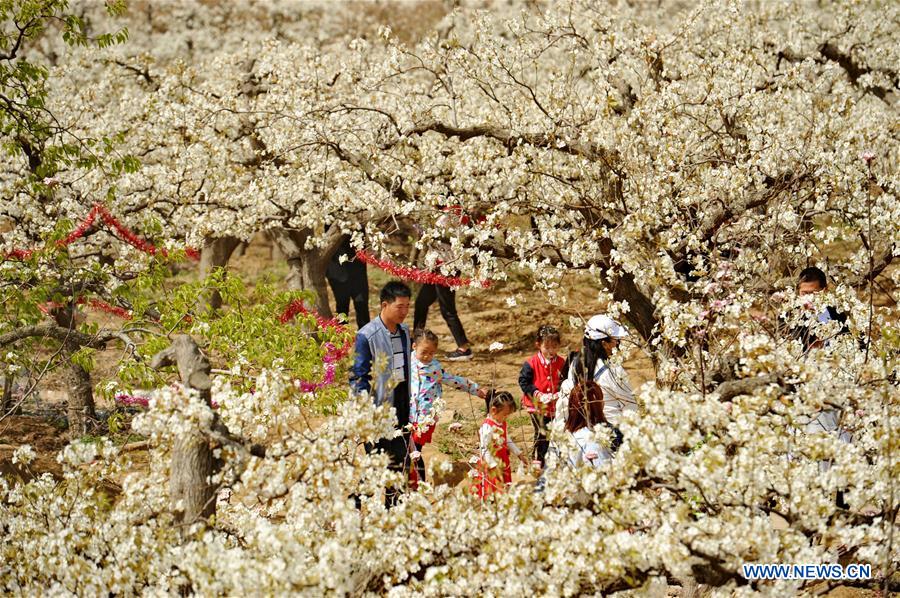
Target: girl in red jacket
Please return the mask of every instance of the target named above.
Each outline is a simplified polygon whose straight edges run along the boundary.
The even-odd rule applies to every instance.
[[[534,431],[534,439],[532,455],[534,466],[544,468],[548,444],[547,435],[548,425],[552,421],[560,387],[560,374],[565,362],[564,358],[557,354],[561,345],[561,335],[557,329],[548,325],[543,325],[538,330],[534,341],[538,352],[523,364],[519,377],[519,385],[523,393],[522,405],[530,415]]]

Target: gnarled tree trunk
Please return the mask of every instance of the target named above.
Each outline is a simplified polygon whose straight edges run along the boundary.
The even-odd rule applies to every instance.
[[[205,519],[215,514],[215,487],[210,481],[216,469],[216,463],[208,436],[199,430],[193,430],[178,439],[173,449],[170,470],[170,498],[175,515],[184,523],[192,523],[201,518]],[[190,335],[176,335],[171,346],[155,355],[151,362],[151,367],[157,369],[170,365],[177,365],[182,383],[187,387],[198,391],[198,399],[210,406],[211,396],[210,364]]]
[[[80,365],[73,363],[71,357],[83,347],[75,339],[74,333],[71,338],[65,338],[62,342],[61,354],[66,361],[62,374],[63,382],[68,390],[67,413],[69,428],[69,437],[74,438],[87,434],[91,422],[96,421],[96,412],[92,389],[91,374]],[[71,307],[64,307],[54,310],[53,316],[57,324],[61,327],[74,331],[75,325],[75,310]]]
[[[235,251],[243,243],[237,238],[228,236],[217,238],[208,238],[204,240],[204,244],[201,250],[200,269],[201,277],[204,277],[215,268],[225,268],[230,258]],[[219,291],[213,291],[204,299],[211,309],[218,309],[222,304],[222,299]]]
[[[96,420],[96,413],[92,390],[92,383],[90,375],[82,366],[71,363],[63,370],[63,380],[68,390],[68,397],[67,412],[70,436],[74,438],[89,433],[90,423]],[[77,351],[77,346],[72,352]]]
[[[343,235],[338,229],[333,228],[326,233],[326,244],[322,247],[305,248],[310,234],[309,230],[298,231],[285,229],[270,229],[267,234],[288,262],[289,270],[286,281],[288,288],[293,289],[313,290],[316,294],[316,302],[315,309],[323,316],[327,318],[333,315],[329,302],[327,283],[325,273],[330,259],[342,243]]]

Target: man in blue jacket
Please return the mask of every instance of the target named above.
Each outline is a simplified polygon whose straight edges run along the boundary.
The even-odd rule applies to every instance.
[[[390,281],[380,292],[381,310],[379,316],[361,328],[357,333],[355,345],[355,358],[350,377],[351,390],[356,393],[368,392],[376,406],[386,404],[393,406],[397,419],[397,429],[405,429],[409,422],[409,391],[411,342],[408,328],[403,323],[409,313],[411,292],[407,285],[399,281]],[[409,431],[405,431],[395,438],[382,440],[365,446],[367,452],[382,451],[390,457],[392,470],[405,471],[408,464]],[[396,501],[396,493],[390,493],[386,501],[389,505]]]

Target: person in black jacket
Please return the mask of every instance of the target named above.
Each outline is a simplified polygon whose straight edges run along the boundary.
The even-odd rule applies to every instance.
[[[335,297],[337,313],[344,314],[349,318],[350,303],[353,302],[358,329],[364,327],[370,320],[370,316],[368,304],[368,288],[367,267],[365,263],[356,259],[356,254],[350,243],[349,237],[346,237],[344,242],[332,258],[326,270],[326,277]]]

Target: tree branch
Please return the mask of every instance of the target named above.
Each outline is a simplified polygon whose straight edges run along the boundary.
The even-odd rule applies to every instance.
[[[85,334],[69,328],[52,324],[41,324],[22,327],[0,336],[0,348],[27,338],[36,337],[50,337],[60,341],[69,341],[82,346],[105,348],[105,343],[116,338],[121,338],[121,333],[109,331],[101,331],[94,335]]]
[[[850,282],[850,286],[858,289],[866,285],[870,280],[873,281],[892,263],[894,256],[894,249],[893,247],[885,251],[885,252],[874,264],[870,271],[863,274],[854,280]]]
[[[755,390],[761,387],[773,384],[783,386],[778,376],[773,375],[760,376],[727,381],[719,385],[716,391],[719,395],[721,401],[728,401],[740,395],[749,395]]]
[[[377,170],[374,164],[364,157],[355,155],[343,149],[337,143],[331,142],[327,142],[328,147],[334,151],[338,158],[363,172],[369,179],[385,189],[396,198],[405,202],[413,202],[414,198],[402,188],[402,179],[395,179]]]
[[[499,141],[508,147],[514,147],[522,143],[542,148],[554,149],[561,152],[585,158],[590,160],[602,162],[613,171],[612,165],[618,162],[618,153],[612,150],[608,150],[597,144],[575,140],[565,140],[548,133],[528,133],[514,134],[508,130],[488,125],[480,125],[468,127],[456,127],[436,121],[427,121],[407,131],[406,135],[421,135],[427,132],[435,132],[448,137],[456,137],[463,141],[479,137],[487,137]]]
[[[822,56],[827,59],[837,63],[844,69],[851,82],[858,86],[858,79],[867,74],[874,72],[879,72],[891,78],[895,82],[897,78],[897,73],[886,69],[872,69],[866,66],[857,64],[852,57],[840,51],[837,46],[828,41],[820,46],[819,51]],[[886,103],[891,104],[887,97],[893,90],[881,86],[873,85],[864,87],[865,92],[870,92]]]

